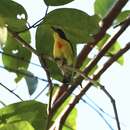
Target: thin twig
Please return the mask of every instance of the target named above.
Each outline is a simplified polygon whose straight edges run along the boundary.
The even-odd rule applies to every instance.
[[[84,103],[88,105],[95,111],[99,114],[99,115],[105,122],[111,130],[114,130],[111,125],[110,123],[109,125],[109,123],[105,118],[102,113],[101,114],[102,110],[101,112],[98,110],[85,100],[82,98],[81,99]],[[104,114],[104,111],[103,112]]]
[[[105,122],[111,130],[114,130],[112,127],[102,114],[102,113],[98,111],[100,110],[98,110],[91,105],[90,103],[86,102],[86,99],[85,101],[82,97],[81,100],[82,101],[86,104],[90,106],[93,110],[97,112],[99,115]],[[68,116],[67,111],[69,110],[65,109],[68,110],[63,112],[65,113],[63,118],[62,116],[59,124],[60,126],[59,125],[59,130],[63,129],[62,128],[62,126],[63,126],[67,116]]]
[[[86,96],[89,101],[96,107],[104,114],[110,118],[113,119],[114,119],[116,118],[110,115],[110,114],[106,112],[98,105],[89,97],[88,98],[87,94],[83,95]]]
[[[42,20],[42,21],[37,24],[35,24],[34,28],[35,28],[41,25],[42,23],[42,22],[48,13],[49,6],[47,6],[45,13],[45,15]]]
[[[39,24],[43,21],[44,17],[40,19],[32,25],[27,28],[24,29],[24,30],[16,32],[18,34],[25,32],[31,29],[36,27],[37,25],[38,24]]]
[[[103,116],[104,113],[106,115],[111,118],[114,119],[114,117],[113,117],[107,113],[101,108],[97,104],[85,94],[85,95],[91,103],[87,102],[85,99],[81,98],[81,101],[83,101],[85,104],[87,104],[88,106],[91,107],[95,112],[97,112],[101,118],[105,121],[105,122],[111,130],[113,130],[112,126],[109,124],[109,122],[105,119],[105,117]],[[74,94],[75,97],[76,95]],[[91,104],[91,103],[93,103]],[[92,104],[94,104],[92,105]],[[95,105],[93,106],[93,105]],[[94,106],[96,106],[94,107]],[[97,109],[97,108],[99,108]],[[100,111],[102,111],[100,112]],[[101,112],[103,112],[101,113]],[[103,114],[102,113],[103,113]]]
[[[121,130],[120,123],[117,111],[117,109],[116,105],[115,100],[109,93],[105,88],[103,85],[101,88],[106,95],[108,96],[111,101],[113,107],[116,120],[118,130]]]
[[[33,28],[35,28],[41,24],[47,14],[49,7],[48,5],[47,8],[45,12],[45,16],[40,19],[32,25],[25,29],[21,31],[17,32],[17,34],[19,34],[27,31]]]
[[[0,85],[7,90],[14,95],[19,99],[22,101],[24,101],[20,96],[15,93],[3,84],[1,82]]]
[[[0,99],[0,104],[2,104],[5,108],[6,104],[2,101]]]
[[[36,99],[48,88],[49,84],[48,84],[43,88],[45,89],[43,89],[38,93],[36,97],[34,97],[34,101]]]
[[[97,110],[98,111],[96,108],[98,108],[100,112],[101,111],[104,115],[106,115],[107,117],[111,118],[111,119],[116,120],[116,118],[103,110],[102,108],[99,106],[91,98],[87,96],[87,94],[83,95],[86,96],[87,98],[93,105],[90,104],[90,103],[87,102],[85,99],[87,105],[88,104],[89,105],[90,104],[91,106],[90,106],[91,108],[96,109],[95,111]],[[120,124],[125,125],[123,123],[120,122]],[[82,100],[83,101],[84,99]],[[96,106],[94,107],[94,106]],[[95,108],[95,107],[97,107]],[[93,105],[94,105],[94,106]],[[92,106],[92,107],[91,107]]]

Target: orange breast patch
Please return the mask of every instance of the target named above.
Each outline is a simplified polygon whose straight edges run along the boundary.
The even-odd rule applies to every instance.
[[[57,43],[59,49],[61,49],[63,46],[64,45],[60,42]]]

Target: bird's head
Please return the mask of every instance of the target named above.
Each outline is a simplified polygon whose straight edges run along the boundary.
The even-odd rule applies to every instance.
[[[54,32],[54,36],[57,35],[62,38],[65,39],[66,39],[65,33],[59,28],[58,28],[51,26],[51,27]]]

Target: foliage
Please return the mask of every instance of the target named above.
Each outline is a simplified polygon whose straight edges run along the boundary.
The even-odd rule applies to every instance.
[[[81,44],[88,48],[84,54],[89,53],[92,49],[96,49],[99,53],[103,54],[101,58],[105,56],[109,57],[111,60],[121,49],[120,42],[116,39],[108,49],[106,52],[102,52],[109,40],[112,36],[106,33],[107,29],[101,36],[96,35],[101,31],[102,27],[98,25],[109,13],[109,12],[114,6],[117,0],[96,0],[94,4],[94,15],[90,16],[85,12],[78,9],[72,8],[57,8],[49,12],[48,13],[46,9],[46,14],[42,20],[38,20],[33,26],[28,26],[28,14],[26,10],[23,6],[18,3],[11,0],[0,0],[0,42],[2,53],[2,58],[3,64],[5,69],[16,74],[15,82],[18,83],[24,78],[27,84],[28,89],[31,96],[36,90],[38,83],[38,78],[29,70],[29,66],[31,63],[31,57],[33,53],[38,57],[42,67],[45,71],[47,75],[48,79],[47,79],[50,86],[50,92],[49,97],[51,102],[53,95],[57,92],[51,93],[51,91],[54,87],[53,81],[58,82],[58,88],[59,92],[62,87],[59,82],[62,82],[63,78],[64,78],[61,70],[53,58],[53,46],[54,42],[52,26],[61,29],[65,34],[67,38],[72,45],[74,52],[77,57],[77,45]],[[68,96],[66,101],[64,97],[62,103],[59,105],[57,110],[54,110],[53,116],[49,110],[49,108],[55,106],[55,102],[51,104],[45,104],[35,101],[25,101],[13,104],[6,106],[0,110],[0,130],[47,130],[48,124],[53,125],[57,119],[63,112],[65,108],[69,105],[71,110],[65,121],[63,125],[63,130],[77,130],[77,110],[75,106],[81,98],[80,95],[73,98],[77,99],[74,105],[69,103],[72,98],[71,92]],[[79,58],[81,59],[77,62],[81,62],[80,67],[75,69],[74,71],[72,83],[69,85],[76,87],[81,84],[84,79],[78,72],[81,71],[85,76],[89,76],[94,77],[95,73],[98,69],[98,62],[93,62],[95,63],[92,67],[88,66],[96,59],[95,56],[90,57],[86,54],[85,59]],[[111,26],[112,27],[121,23],[125,21],[130,14],[130,10],[118,12],[118,16],[114,20]],[[65,5],[70,3],[75,0],[42,0],[47,7]],[[35,48],[32,47],[31,44],[32,39],[30,31],[34,27],[36,31],[35,36]],[[124,61],[124,57],[122,55],[116,59],[115,59],[119,64],[123,65]],[[91,68],[86,72],[87,67]],[[96,78],[97,81],[100,77]],[[10,92],[14,93],[10,89]],[[96,43],[95,45],[91,43]]]
[[[1,122],[1,126],[0,128],[3,130],[4,128],[6,129],[13,128],[14,124],[16,128],[20,129],[25,126],[27,126],[24,128],[30,128],[30,130],[34,130],[33,129],[34,126],[35,130],[41,130],[45,129],[46,124],[47,112],[47,105],[45,104],[39,103],[41,102],[31,101],[27,101],[23,102],[12,104],[8,106],[1,109],[0,112]]]

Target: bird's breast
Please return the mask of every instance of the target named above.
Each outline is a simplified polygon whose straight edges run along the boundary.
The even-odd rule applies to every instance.
[[[63,44],[59,41],[57,42],[57,46],[59,49],[63,48]]]

